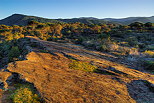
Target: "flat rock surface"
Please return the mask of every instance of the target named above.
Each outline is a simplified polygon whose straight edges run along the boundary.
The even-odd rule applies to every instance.
[[[136,102],[128,95],[127,88],[124,84],[121,84],[115,80],[112,80],[111,76],[102,75],[93,73],[89,73],[81,71],[73,70],[68,69],[68,65],[67,65],[70,61],[66,58],[60,55],[58,56],[54,56],[49,54],[43,53],[39,53],[31,52],[27,57],[28,60],[16,62],[15,64],[10,64],[8,68],[10,71],[19,73],[20,74],[28,81],[34,84],[45,100],[46,102],[51,103],[56,103],[60,102],[67,103],[85,102],[89,103],[96,102],[105,103],[114,101],[116,103],[125,103]]]
[[[34,50],[27,55],[27,60],[22,61],[18,61],[9,64],[7,69],[12,72],[18,73],[23,78],[27,81],[34,84],[34,85],[40,93],[44,100],[48,103],[136,103],[137,100],[128,92],[134,89],[134,85],[129,87],[126,85],[135,80],[145,80],[151,82],[149,83],[154,83],[154,76],[150,74],[141,72],[133,69],[129,68],[125,65],[120,64],[116,61],[118,58],[110,54],[87,50],[82,47],[70,44],[59,43],[44,41],[34,38],[28,37],[31,42],[39,43],[39,45],[46,49],[50,53],[42,53],[38,52],[37,48],[32,49]],[[67,57],[74,58],[83,61],[90,62],[95,65],[113,74],[114,75],[108,75],[102,74],[92,73],[76,70],[69,69],[69,63],[71,63],[71,59]],[[137,94],[141,93],[140,91],[136,91]],[[144,98],[151,98],[151,96],[148,96]],[[148,89],[147,92],[151,92]],[[150,99],[145,99],[148,100]]]

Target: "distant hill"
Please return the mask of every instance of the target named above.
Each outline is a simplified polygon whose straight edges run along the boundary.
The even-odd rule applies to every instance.
[[[150,22],[154,23],[154,16],[150,17],[131,17],[119,19],[111,18],[100,19],[92,17],[83,17],[79,18],[65,19],[50,19],[34,16],[30,16],[19,14],[14,14],[10,16],[1,20],[0,19],[0,24],[9,25],[27,25],[28,21],[31,21],[32,20],[44,23],[48,22],[53,23],[73,23],[78,22],[86,24],[122,24],[127,25],[134,22],[140,22],[145,23]]]
[[[0,20],[0,24],[9,25],[27,25],[28,21],[31,21],[32,20],[44,23],[49,22],[54,23],[61,22],[53,19],[48,19],[34,16],[30,16],[19,14],[14,14],[4,19]]]
[[[50,19],[33,16],[29,16],[20,14],[14,14],[4,19],[0,20],[0,24],[9,25],[27,25],[28,21],[31,21],[32,20],[44,23],[48,22],[53,23],[73,23],[78,22],[88,24],[107,24],[112,23],[112,24],[114,23],[106,20],[100,19],[99,19],[91,17],[74,18],[70,19]],[[115,22],[114,24],[116,24]]]
[[[112,22],[116,22],[122,24],[127,24],[125,25],[135,22],[140,22],[145,23],[150,22],[154,23],[154,16],[150,17],[131,17],[119,19],[111,18],[106,18],[103,20],[107,20]]]
[[[73,23],[78,22],[86,24],[118,24],[116,23],[102,19],[95,18],[91,17],[80,17],[82,18],[78,18],[66,19],[56,19],[56,20],[68,23]]]

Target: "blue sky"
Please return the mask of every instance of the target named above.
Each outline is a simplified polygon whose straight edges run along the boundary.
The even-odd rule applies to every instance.
[[[65,18],[84,17],[88,17],[107,18],[111,17],[114,18],[118,18],[127,17],[134,16],[132,17],[139,16],[154,16],[154,0],[0,0],[0,19],[4,18],[11,15],[15,13],[20,14],[32,15],[37,16],[49,18],[55,19],[53,18]]]

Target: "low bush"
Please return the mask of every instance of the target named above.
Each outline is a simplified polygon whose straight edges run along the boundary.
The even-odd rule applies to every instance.
[[[130,46],[137,47],[138,45],[138,39],[137,41],[136,37],[130,37],[126,39],[126,40]]]
[[[106,44],[102,44],[100,48],[100,51],[109,51],[109,49],[107,45]]]
[[[71,69],[80,70],[88,72],[96,72],[94,71],[98,68],[96,66],[92,65],[89,63],[80,61],[72,60],[72,61],[69,65],[70,70]]]
[[[13,103],[42,103],[40,101],[40,97],[36,94],[35,94],[33,89],[32,89],[30,85],[21,85],[18,87],[17,88],[14,92],[10,97]]]
[[[14,58],[18,58],[20,54],[20,51],[18,47],[17,46],[13,46],[15,47],[12,47],[8,54],[9,59],[11,62]]]

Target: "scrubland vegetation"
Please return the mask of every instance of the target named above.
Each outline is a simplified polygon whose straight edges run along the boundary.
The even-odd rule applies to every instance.
[[[17,42],[19,38],[22,38],[26,36],[34,36],[38,37],[43,40],[53,41],[60,42],[69,42],[77,44],[82,45],[87,48],[100,51],[113,53],[113,54],[121,56],[121,55],[126,56],[130,55],[133,56],[138,56],[147,58],[153,58],[154,56],[154,24],[149,22],[144,24],[139,22],[135,22],[130,24],[131,25],[108,24],[102,24],[98,25],[94,24],[85,24],[77,22],[78,23],[40,23],[36,21],[29,21],[27,25],[28,26],[22,26],[14,25],[12,26],[0,25],[0,35],[1,41],[0,48],[0,58],[7,58],[3,61],[6,63],[10,62],[14,60],[20,56],[20,52],[21,52],[18,47],[16,42]]]
[[[120,58],[125,58],[121,60],[132,59],[131,63],[132,62],[140,62],[145,70],[152,72],[154,72],[154,23],[145,23],[145,24],[138,22],[132,23],[128,25],[112,24],[85,24],[77,22],[75,23],[42,23],[35,21],[29,21],[27,25],[25,26],[14,25],[12,26],[0,25],[0,53],[1,67],[3,67],[10,62],[16,61],[21,59],[22,51],[18,44],[19,43],[19,39],[28,36],[34,36],[46,41],[51,41],[63,43],[71,43],[81,45],[87,49],[96,51],[105,52],[110,54],[115,55]],[[18,87],[12,94],[10,97],[14,103],[40,103],[40,98],[35,92],[29,85],[24,85]],[[69,63],[69,69],[81,70],[86,72],[90,72],[99,73],[103,74],[103,71],[99,71],[97,66],[85,61],[80,60],[68,59],[72,62]],[[40,49],[39,48],[39,52],[48,53],[48,50]],[[34,44],[31,44],[31,47],[38,47]],[[114,68],[109,68],[112,72]],[[138,58],[133,60],[133,58]]]
[[[13,92],[10,97],[12,99],[13,103],[41,103],[40,96],[39,98],[38,94],[36,94],[34,89],[33,88],[30,84],[18,84],[16,87],[17,89],[13,91],[11,92]]]

